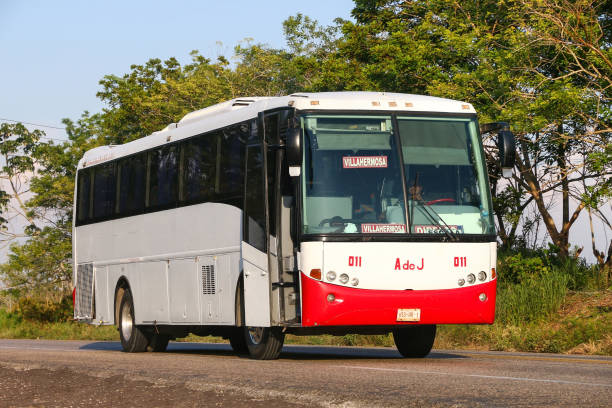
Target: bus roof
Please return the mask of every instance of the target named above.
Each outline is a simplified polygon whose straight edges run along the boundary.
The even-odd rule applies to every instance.
[[[79,169],[132,154],[171,142],[255,118],[259,112],[272,109],[291,106],[297,110],[322,111],[382,111],[456,113],[476,113],[473,107],[470,103],[435,97],[409,94],[378,92],[326,92],[322,93],[296,93],[288,96],[272,97],[249,97],[237,98],[186,114],[178,123],[171,123],[163,129],[147,136],[122,145],[101,146],[87,151],[77,165]]]

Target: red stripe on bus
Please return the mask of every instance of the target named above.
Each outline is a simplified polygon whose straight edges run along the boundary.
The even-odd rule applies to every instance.
[[[493,324],[495,311],[496,280],[481,284],[454,289],[434,290],[378,290],[353,288],[316,281],[300,274],[302,289],[302,325],[306,327],[320,326],[373,325],[438,324]],[[421,309],[419,322],[397,322],[397,309]],[[488,297],[483,303],[478,297],[482,292]],[[333,294],[335,299],[332,303],[327,300],[328,294]]]

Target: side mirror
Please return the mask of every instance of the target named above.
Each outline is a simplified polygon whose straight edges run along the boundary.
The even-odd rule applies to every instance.
[[[509,130],[501,130],[498,135],[498,143],[500,162],[500,166],[502,169],[502,176],[507,178],[512,176],[512,171],[515,163],[516,155],[516,146],[515,137],[513,133]]]
[[[301,129],[298,127],[293,127],[287,130],[286,147],[286,155],[287,161],[289,168],[289,172],[291,176],[299,176],[302,162],[303,152],[301,140]]]

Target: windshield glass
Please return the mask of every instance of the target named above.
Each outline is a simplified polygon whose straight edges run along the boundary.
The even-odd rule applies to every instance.
[[[397,117],[408,193],[409,215],[411,222],[411,232],[418,234],[494,234],[494,226],[490,206],[488,182],[481,143],[476,128],[475,120],[464,118]]]
[[[309,115],[302,118],[304,134],[304,152],[302,186],[303,234],[379,234],[383,233],[444,234],[448,236],[466,233],[473,234],[494,233],[482,149],[474,120],[461,118],[398,117],[398,130],[402,146],[397,146],[391,116],[331,115]],[[404,201],[404,189],[399,151],[402,156],[408,206]],[[406,214],[411,221],[407,227]]]
[[[320,233],[406,233],[406,226],[400,165],[398,152],[392,132],[391,116],[313,116],[303,118],[305,134],[303,191],[303,232],[307,234]]]

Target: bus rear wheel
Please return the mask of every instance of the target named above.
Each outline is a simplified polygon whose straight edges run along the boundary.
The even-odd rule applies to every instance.
[[[144,331],[135,324],[133,303],[132,296],[129,290],[125,290],[120,301],[118,328],[119,330],[122,347],[125,352],[142,352],[146,351],[149,341]]]
[[[282,349],[284,338],[284,334],[280,327],[244,327],[244,335],[249,354],[251,358],[259,360],[269,360],[278,358]]]
[[[422,358],[428,355],[432,349],[436,333],[436,325],[416,325],[414,326],[407,326],[394,329],[393,334],[394,341],[398,350],[403,357],[410,358]]]

